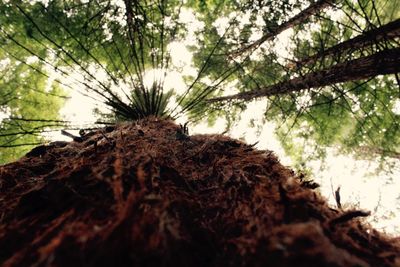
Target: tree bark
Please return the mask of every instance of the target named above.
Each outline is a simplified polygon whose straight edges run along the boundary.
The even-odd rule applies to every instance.
[[[360,58],[346,62],[337,64],[330,68],[311,73],[301,77],[294,78],[288,81],[281,82],[262,89],[239,93],[238,94],[214,98],[207,100],[208,103],[232,100],[236,99],[245,100],[249,100],[260,97],[277,95],[300,91],[306,89],[325,86],[338,83],[364,79],[386,74],[392,74],[400,72],[400,48],[395,48],[376,53],[370,56]]]
[[[346,267],[350,266],[369,267],[398,267],[400,260],[400,240],[383,235],[362,222],[362,217],[369,215],[368,211],[331,207],[307,180],[282,165],[272,151],[260,151],[240,141],[221,135],[196,135],[179,137],[182,128],[170,121],[154,117],[99,129],[82,136],[84,142],[64,142],[62,146],[50,145],[38,147],[16,162],[0,166],[0,267],[40,266],[63,267],[77,266],[94,267],[112,266],[217,267],[221,266],[318,267]]]
[[[273,38],[285,30],[294,27],[294,26],[302,23],[310,17],[318,12],[331,5],[336,1],[332,0],[319,0],[298,14],[282,24],[273,29],[269,29],[269,32],[256,41],[235,51],[232,55],[234,57],[240,56],[240,55],[249,50],[252,51],[259,47],[263,43]]]
[[[347,52],[351,49],[352,50],[365,47],[372,44],[379,42],[385,39],[389,40],[400,36],[400,19],[391,22],[378,28],[368,31],[351,39],[347,40],[332,47],[324,51],[319,52],[314,55],[300,60],[296,62],[297,66],[303,66],[307,64],[311,64],[315,62],[319,59],[323,57],[334,55],[339,55]]]

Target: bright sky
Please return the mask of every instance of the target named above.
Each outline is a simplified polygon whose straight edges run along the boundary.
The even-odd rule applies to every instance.
[[[368,219],[374,227],[386,232],[398,235],[400,234],[400,197],[398,189],[400,185],[400,161],[394,162],[393,173],[387,174],[373,175],[378,163],[360,160],[356,160],[350,156],[336,155],[333,148],[328,154],[328,168],[322,171],[320,169],[321,161],[310,162],[317,182],[321,184],[321,192],[334,207],[336,205],[333,195],[337,187],[341,186],[341,193],[342,205],[347,208],[356,207],[371,211],[373,215]],[[284,165],[290,166],[291,162],[274,135],[275,125],[270,122],[262,123],[264,110],[267,100],[263,99],[251,103],[246,111],[241,114],[241,118],[228,134],[235,138],[240,138],[251,144],[258,142],[257,148],[272,150],[278,155]],[[173,43],[169,46],[173,64],[182,69],[180,73],[176,71],[168,73],[165,83],[165,89],[174,89],[179,93],[186,89],[181,75],[193,75],[197,73],[195,68],[191,64],[191,54],[184,45],[193,44],[194,37],[192,32],[186,41]],[[76,122],[88,123],[95,120],[92,111],[95,106],[95,102],[84,97],[75,91],[69,93],[71,97],[61,112],[66,119]],[[221,133],[225,131],[225,123],[224,119],[218,119],[214,127],[208,127],[205,123],[190,127],[191,133]],[[287,56],[288,49],[282,44],[287,43],[290,30],[282,33],[273,49],[282,55]],[[183,9],[180,20],[185,23],[190,23],[196,27],[201,28],[202,24],[194,19],[191,11]],[[153,78],[160,75],[159,69],[145,74],[145,79],[150,86]],[[222,33],[226,20],[222,19],[215,24],[220,24]],[[248,123],[253,119],[259,127],[251,128]],[[54,135],[51,139],[66,139],[60,135]],[[179,118],[178,123],[184,122],[186,118]],[[96,77],[104,75],[99,72]]]

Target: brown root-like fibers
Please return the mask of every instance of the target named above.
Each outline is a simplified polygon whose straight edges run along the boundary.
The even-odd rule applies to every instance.
[[[5,267],[18,266],[269,266],[273,267],[296,266],[400,266],[400,240],[384,236],[362,222],[362,217],[369,215],[365,211],[351,210],[337,210],[329,206],[316,190],[304,185],[291,170],[281,165],[272,152],[258,150],[237,140],[219,135],[205,135],[187,136],[171,121],[152,118],[132,123],[125,123],[101,129],[68,143],[52,143],[35,149],[19,160],[0,167],[0,265]]]

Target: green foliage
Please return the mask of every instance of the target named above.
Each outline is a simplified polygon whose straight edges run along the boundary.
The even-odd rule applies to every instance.
[[[394,76],[386,76],[364,81],[346,83],[303,93],[271,99],[277,105],[273,107],[268,117],[282,124],[282,116],[286,120],[277,133],[287,153],[292,156],[297,165],[313,159],[322,159],[326,154],[326,148],[331,147],[342,153],[353,153],[362,158],[372,159],[376,158],[397,157],[400,150],[399,133],[400,118],[394,107],[398,94],[399,85]],[[343,6],[344,14],[338,22],[325,19],[319,22],[320,28],[311,32],[311,39],[301,38],[307,31],[306,27],[298,26],[294,40],[296,47],[294,55],[299,59],[303,59],[332,47],[359,34],[360,29],[366,30],[384,24],[399,18],[391,10],[395,1],[360,1],[356,4],[349,2]],[[361,48],[339,51],[329,56],[323,56],[311,64],[298,68],[295,72],[305,73],[319,69],[324,68],[362,56],[369,55],[389,47],[398,47],[397,40],[385,40],[379,43],[373,43]],[[307,101],[299,101],[305,94]],[[286,115],[273,117],[282,112]]]
[[[328,54],[323,53],[340,43],[399,18],[400,14],[394,0],[356,1],[339,1],[333,9],[325,8],[301,23],[288,26],[294,31],[287,40],[276,43],[274,32],[316,1],[305,0],[291,1],[228,1],[224,0],[180,1],[113,1],[103,0],[79,1],[71,0],[29,1],[11,0],[0,4],[0,59],[9,59],[0,79],[2,99],[1,108],[6,118],[2,120],[1,131],[6,144],[18,144],[40,142],[43,138],[39,133],[19,135],[18,141],[9,135],[14,130],[29,132],[33,129],[42,131],[60,124],[40,121],[22,121],[23,118],[45,118],[52,121],[59,121],[58,111],[64,99],[55,95],[64,95],[63,89],[76,90],[105,103],[111,112],[96,111],[109,121],[134,120],[151,115],[175,118],[186,114],[191,121],[207,120],[211,125],[220,117],[226,118],[229,127],[237,121],[247,102],[210,104],[205,100],[233,92],[256,91],[368,55],[398,46],[398,39],[384,40],[363,46],[347,48]],[[306,162],[307,157],[324,157],[326,147],[336,147],[346,153],[354,152],[359,147],[372,147],[376,151],[399,151],[399,115],[394,108],[398,94],[396,77],[386,76],[364,81],[350,82],[296,92],[287,92],[269,97],[266,119],[275,121],[280,127],[277,133],[286,151],[294,157],[299,164]],[[170,46],[175,43],[185,44],[193,56],[190,66],[179,67],[172,64]],[[186,91],[178,93],[165,85],[165,77],[173,71],[185,72]],[[49,77],[54,70],[60,77],[50,88],[47,84]],[[145,77],[150,72],[157,72],[150,84]],[[195,73],[186,74],[186,68],[193,68]],[[282,50],[285,42],[293,45]],[[262,39],[272,33],[267,42]]]
[[[1,116],[0,125],[0,164],[14,160],[20,157],[36,145],[44,141],[44,136],[40,133],[48,131],[63,124],[60,119],[59,111],[66,98],[65,92],[58,83],[49,81],[49,75],[46,69],[46,63],[42,60],[48,56],[49,52],[41,42],[45,42],[44,38],[39,38],[31,22],[24,17],[16,8],[12,8],[15,3],[22,6],[40,18],[37,5],[32,5],[18,1],[11,1],[0,6],[0,67],[1,71],[0,82],[0,112]]]
[[[278,99],[280,108],[274,107],[268,117],[280,121],[279,117],[273,118],[274,114],[284,111],[287,115],[285,123],[278,129],[277,134],[287,152],[298,165],[313,159],[322,159],[326,154],[325,148],[332,147],[343,153],[354,153],[360,157],[366,159],[397,157],[400,146],[399,130],[400,122],[400,116],[394,106],[397,96],[393,91],[397,85],[395,81],[389,77],[374,79],[368,82],[348,83],[342,85],[333,92],[326,89],[322,92],[311,92],[305,104],[291,105],[291,100]],[[298,99],[299,95],[294,97]]]
[[[28,151],[34,146],[44,141],[44,136],[40,134],[62,124],[59,117],[59,111],[65,99],[64,92],[56,82],[47,87],[47,78],[23,64],[8,64],[7,66],[9,75],[5,75],[0,79],[1,99],[5,101],[0,104],[0,112],[5,113],[6,117],[1,120],[0,125],[0,164],[14,160],[20,157]],[[34,66],[40,69],[40,63]]]

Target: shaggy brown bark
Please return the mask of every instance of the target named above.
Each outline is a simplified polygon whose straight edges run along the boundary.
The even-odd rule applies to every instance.
[[[5,267],[20,266],[280,266],[400,266],[400,240],[387,238],[365,225],[358,218],[369,214],[361,211],[341,211],[330,208],[322,197],[290,170],[281,165],[272,152],[256,150],[242,142],[218,135],[187,136],[171,121],[149,119],[130,124],[123,124],[103,129],[85,136],[81,142],[56,143],[36,148],[17,162],[0,167],[0,264]]]
[[[372,55],[337,64],[327,69],[322,70],[310,73],[302,77],[294,78],[288,81],[281,82],[265,88],[236,94],[227,96],[213,98],[206,101],[210,103],[224,101],[228,101],[236,99],[245,100],[250,100],[255,98],[283,94],[299,91],[306,89],[325,86],[338,83],[364,79],[386,74],[394,74],[400,72],[400,48],[395,48],[393,49],[385,50]]]

